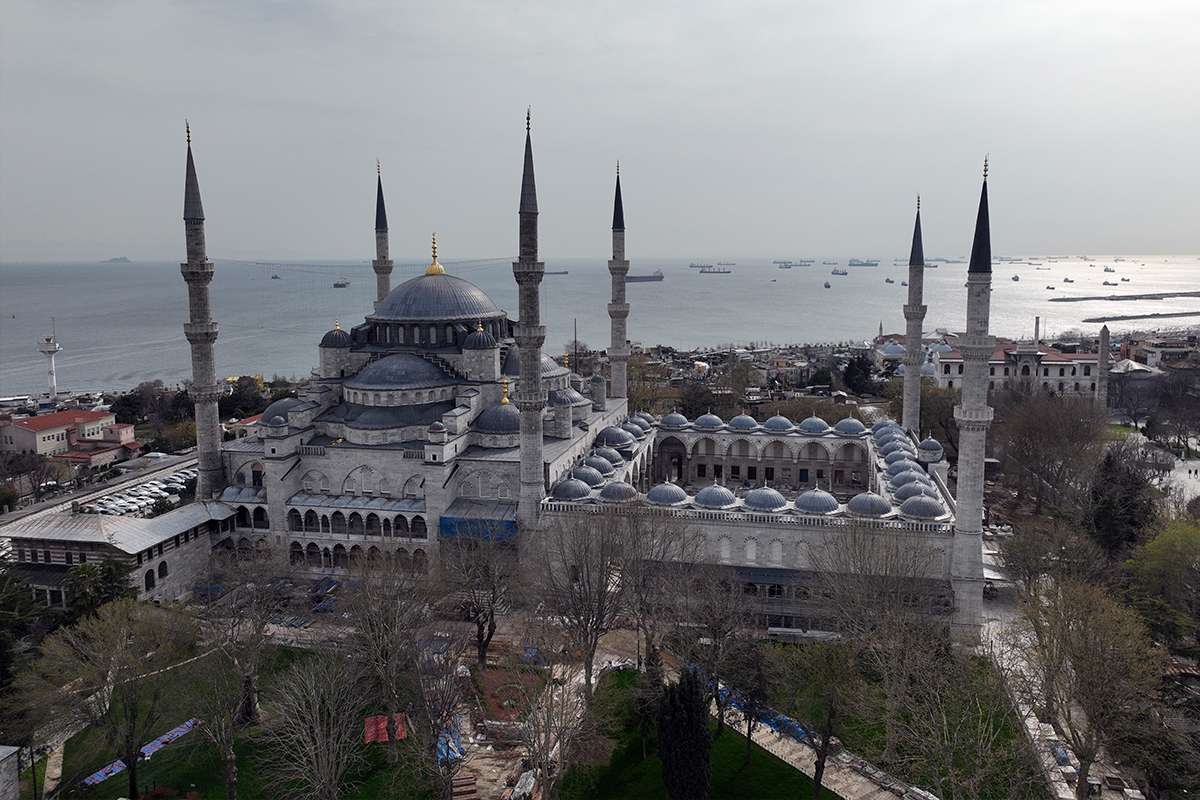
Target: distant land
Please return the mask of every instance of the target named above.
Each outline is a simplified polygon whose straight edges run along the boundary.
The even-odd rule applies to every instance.
[[[124,256],[120,256],[107,259],[104,263],[132,263],[128,257]]]

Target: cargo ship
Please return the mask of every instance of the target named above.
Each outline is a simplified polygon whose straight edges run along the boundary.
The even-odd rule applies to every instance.
[[[661,281],[665,278],[661,269],[645,275],[627,275],[625,279],[626,282],[654,282]]]

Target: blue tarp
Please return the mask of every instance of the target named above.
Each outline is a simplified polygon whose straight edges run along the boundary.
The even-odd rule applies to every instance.
[[[464,757],[461,736],[457,726],[457,720],[455,720],[450,727],[443,731],[439,738],[437,745],[437,758],[439,763],[458,760]]]
[[[142,746],[140,750],[141,758],[148,758],[161,749],[192,730],[200,721],[196,719],[190,719],[170,731]],[[97,784],[125,770],[126,766],[123,760],[117,760],[85,778],[83,783],[89,786]]]

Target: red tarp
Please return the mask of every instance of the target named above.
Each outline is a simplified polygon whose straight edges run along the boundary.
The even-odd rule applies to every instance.
[[[388,726],[388,717],[384,715],[372,715],[364,718],[364,743],[381,742],[386,742],[390,741]],[[406,739],[407,731],[405,714],[394,714],[395,737],[397,741]]]

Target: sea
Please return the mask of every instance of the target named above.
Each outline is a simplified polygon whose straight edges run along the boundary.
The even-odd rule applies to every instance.
[[[40,338],[53,332],[63,349],[55,361],[59,388],[71,391],[119,390],[155,378],[170,386],[190,377],[189,349],[181,328],[187,316],[186,290],[177,262],[77,263],[0,263],[0,397],[45,391],[46,362],[36,349]],[[787,254],[771,258],[722,258],[733,263],[728,274],[700,274],[687,259],[633,259],[632,274],[665,273],[663,281],[628,284],[628,338],[644,345],[664,344],[686,349],[755,342],[806,343],[858,341],[904,330],[906,259],[880,258],[878,267],[848,267],[846,257]],[[217,260],[211,291],[212,312],[220,331],[216,346],[218,375],[307,376],[318,360],[317,343],[336,320],[346,329],[361,322],[373,307],[375,278],[368,261],[286,263]],[[1094,316],[1195,311],[1196,317],[1109,323],[1113,332],[1200,324],[1200,297],[1128,301],[1049,302],[1056,297],[1200,290],[1200,256],[1032,257],[1033,263],[994,262],[991,332],[1013,338],[1031,335],[1035,316],[1041,315],[1043,336],[1078,328],[1093,333],[1101,324],[1081,321]],[[604,259],[556,259],[546,261],[546,270],[567,272],[544,277],[541,312],[547,329],[546,352],[556,355],[574,336],[597,349],[608,346],[610,279]],[[926,330],[962,330],[965,316],[965,256],[925,269]],[[511,258],[444,263],[448,271],[475,283],[514,317],[518,314]],[[396,264],[392,286],[423,273],[424,260]],[[780,270],[774,260],[812,258],[815,264]],[[835,266],[847,269],[847,276],[830,275]],[[333,288],[334,281],[349,280],[347,288]]]

